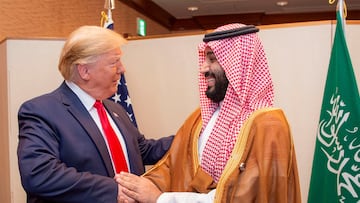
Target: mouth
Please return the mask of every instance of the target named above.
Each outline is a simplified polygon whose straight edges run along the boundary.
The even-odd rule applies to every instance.
[[[119,84],[120,80],[121,79],[116,79],[118,80],[113,80],[114,85],[115,85]]]
[[[208,87],[211,87],[215,85],[215,79],[214,74],[210,72],[207,72],[204,74]]]
[[[211,77],[210,77],[206,79],[208,87],[211,87],[215,85],[215,78]]]

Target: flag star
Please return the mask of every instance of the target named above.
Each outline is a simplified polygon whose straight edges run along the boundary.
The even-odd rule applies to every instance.
[[[127,98],[125,101],[127,105],[128,108],[132,103],[131,104],[131,99],[128,95]]]
[[[122,83],[120,79],[118,82],[119,87],[120,86],[124,85],[127,86],[127,82],[123,83],[123,81]]]
[[[132,115],[133,117],[133,114],[129,114],[127,111],[127,114],[131,121],[133,122]]]
[[[121,95],[116,93],[115,94],[112,98],[113,99],[115,103],[117,103],[121,101],[120,97]]]

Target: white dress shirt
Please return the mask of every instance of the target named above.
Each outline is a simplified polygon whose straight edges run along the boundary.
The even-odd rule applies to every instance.
[[[157,203],[186,203],[190,202],[195,203],[207,203],[214,202],[214,200],[216,189],[214,189],[207,193],[183,192],[165,192],[161,194],[157,200]],[[202,159],[202,157],[203,151],[208,140],[211,132],[214,126],[219,114],[220,109],[220,105],[214,113],[209,121],[202,134],[200,135],[198,143],[198,152],[200,163]]]

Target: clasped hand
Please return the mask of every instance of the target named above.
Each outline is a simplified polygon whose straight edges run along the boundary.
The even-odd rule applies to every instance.
[[[159,196],[160,196],[161,192],[151,181],[143,177],[139,177],[139,176],[124,172],[120,172],[119,174],[116,174],[114,178],[118,184],[118,203],[133,203],[137,202],[144,203],[155,203]]]

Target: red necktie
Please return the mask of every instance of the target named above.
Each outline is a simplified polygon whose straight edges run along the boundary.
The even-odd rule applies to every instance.
[[[114,162],[116,173],[120,173],[120,171],[123,171],[128,172],[127,164],[125,159],[121,145],[117,136],[110,124],[106,113],[103,105],[100,101],[96,100],[94,106],[97,110],[101,123],[103,129],[110,149],[113,162]]]

